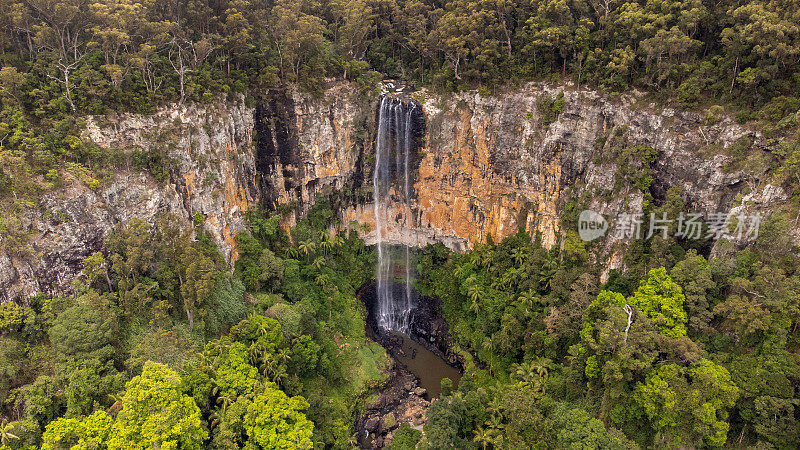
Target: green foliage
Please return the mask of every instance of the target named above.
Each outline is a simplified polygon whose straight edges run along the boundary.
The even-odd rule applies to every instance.
[[[540,99],[537,104],[537,108],[540,115],[540,119],[545,127],[557,120],[559,115],[563,109],[565,103],[564,92],[560,91],[555,98],[555,99],[545,96]]]
[[[674,364],[665,364],[649,374],[645,383],[637,386],[634,397],[645,411],[657,429],[663,431],[665,440],[669,445],[686,444],[701,441],[710,446],[721,446],[725,444],[729,428],[729,410],[736,402],[739,396],[739,389],[732,381],[728,370],[704,359],[686,369]]]
[[[646,281],[643,281],[639,288],[631,298],[631,304],[637,307],[654,321],[664,335],[672,337],[686,336],[686,330],[687,315],[683,307],[685,297],[680,286],[673,282],[664,267],[658,269],[654,269],[649,272]]]
[[[306,400],[299,396],[289,397],[281,391],[267,387],[264,393],[258,394],[247,408],[247,412],[244,417],[244,426],[251,443],[257,445],[261,448],[282,449],[305,449],[313,447],[311,439],[314,424],[301,412],[310,406]]]
[[[143,374],[132,379],[126,386],[126,390],[121,400],[122,407],[115,420],[108,445],[109,449],[136,448],[144,449],[156,447],[167,448],[200,448],[203,441],[208,437],[208,432],[201,425],[200,411],[193,399],[182,392],[180,378],[177,373],[158,363],[149,362],[144,365]]]
[[[103,411],[97,411],[89,416],[82,419],[68,418],[61,418],[49,423],[43,436],[42,450],[52,450],[66,448],[87,448],[100,449],[109,448],[107,442],[112,429],[113,419]]]
[[[28,308],[21,307],[17,303],[8,301],[0,304],[0,333],[19,332],[25,324],[33,321],[34,317],[34,313]]]
[[[414,450],[416,447],[422,436],[421,431],[414,429],[407,423],[402,423],[394,433],[394,437],[391,443],[390,448],[393,450]]]
[[[631,184],[640,190],[646,192],[648,191],[653,181],[652,172],[652,166],[655,162],[657,154],[656,150],[649,146],[642,145],[631,147],[627,147],[622,149],[617,152],[616,158],[618,174],[618,179]]]
[[[559,405],[554,412],[552,419],[553,425],[558,431],[556,438],[556,444],[558,448],[571,449],[616,449],[620,450],[638,448],[634,443],[630,441],[620,432],[613,428],[607,430],[601,421],[593,417],[586,411],[579,408],[569,409],[564,405]]]

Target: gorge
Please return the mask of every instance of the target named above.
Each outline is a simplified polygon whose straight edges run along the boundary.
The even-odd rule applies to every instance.
[[[498,239],[522,229],[539,234],[547,247],[563,238],[562,217],[569,198],[581,198],[584,205],[606,216],[641,211],[642,193],[626,182],[617,160],[601,157],[621,145],[649,145],[658,150],[651,167],[655,195],[663,199],[670,187],[678,190],[688,204],[704,215],[741,208],[754,211],[789,197],[778,185],[763,184],[765,167],[741,165],[726,149],[744,145],[753,155],[768,154],[774,143],[725,115],[709,124],[697,113],[657,107],[633,93],[613,98],[595,91],[530,83],[524,87],[484,98],[474,91],[437,96],[420,90],[421,105],[411,116],[423,131],[419,153],[410,160],[410,204],[392,199],[385,206],[385,215],[404,219],[381,225],[381,242],[419,247],[437,242],[461,252],[491,237]],[[20,300],[40,292],[53,295],[69,291],[69,284],[80,270],[80,259],[102,248],[103,237],[115,224],[136,216],[152,221],[157,213],[170,210],[186,220],[195,212],[203,215],[210,233],[229,262],[236,260],[235,233],[243,229],[245,211],[260,207],[290,207],[285,226],[297,223],[318,197],[335,193],[339,212],[333,228],[358,230],[370,246],[378,240],[372,181],[377,99],[364,103],[352,84],[331,82],[323,99],[280,90],[267,93],[257,107],[247,106],[243,99],[201,105],[165,107],[149,117],[135,114],[88,118],[85,136],[101,148],[118,149],[133,148],[158,150],[176,163],[165,183],[145,173],[125,169],[94,192],[77,180],[43,196],[40,208],[30,211],[24,218],[31,235],[32,259],[6,253],[0,255],[0,297]],[[621,267],[617,240],[611,232],[602,239],[597,259],[607,261],[609,270]],[[565,103],[557,121],[547,123],[537,104],[554,98],[563,91]],[[367,233],[353,223],[366,224]],[[48,219],[55,212],[64,219]]]
[[[481,450],[554,449],[796,449],[800,440],[800,0],[481,1],[431,0],[254,1],[8,0],[0,10],[0,450],[302,449]]]
[[[122,165],[93,185],[78,172],[42,196],[23,218],[30,235],[30,253],[0,253],[0,297],[37,308],[42,298],[67,298],[84,315],[95,290],[104,290],[128,315],[160,313],[165,306],[145,294],[157,291],[159,277],[177,272],[177,287],[188,269],[214,289],[210,298],[241,302],[237,310],[224,303],[209,303],[194,333],[228,331],[221,345],[229,360],[245,360],[288,393],[314,399],[308,414],[326,443],[346,440],[351,429],[362,448],[385,446],[406,424],[418,432],[428,422],[428,411],[441,418],[436,396],[448,396],[448,402],[487,403],[486,380],[509,378],[508,418],[552,388],[564,393],[588,381],[552,386],[543,384],[549,371],[592,379],[592,356],[573,355],[582,367],[553,369],[557,344],[581,342],[558,350],[560,359],[569,351],[595,351],[593,337],[581,337],[582,311],[595,302],[634,304],[636,279],[627,280],[619,274],[641,270],[629,256],[642,245],[611,230],[592,242],[580,240],[576,221],[581,210],[588,209],[610,220],[621,214],[645,214],[657,207],[687,208],[702,215],[768,213],[792,196],[771,177],[766,159],[777,150],[776,141],[722,113],[714,118],[662,106],[636,90],[616,96],[568,84],[532,83],[486,95],[475,90],[443,94],[385,83],[382,94],[361,92],[354,83],[330,80],[321,97],[284,89],[202,103],[166,106],[150,115],[126,113],[87,117],[83,138],[110,154],[155,154],[169,170],[157,173],[150,166]],[[748,243],[734,240],[721,244],[706,240],[690,250],[701,259],[734,254]],[[648,345],[663,341],[647,334],[656,326],[629,310],[630,333]],[[699,362],[700,347],[682,337],[670,348],[676,360]],[[206,284],[180,286],[178,312],[190,311]],[[155,253],[178,262],[175,269],[157,270],[142,262]],[[631,296],[627,299],[597,297],[601,284]],[[214,263],[224,267],[216,279],[202,279]],[[174,335],[175,349],[186,344],[186,335]],[[708,317],[710,312],[697,313],[695,301],[690,318]],[[796,240],[797,228],[787,228],[787,234]],[[678,252],[674,244],[662,253]]]

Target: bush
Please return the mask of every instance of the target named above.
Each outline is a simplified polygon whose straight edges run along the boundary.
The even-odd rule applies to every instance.
[[[395,433],[394,438],[391,442],[390,447],[393,450],[411,450],[415,449],[417,444],[422,437],[422,433],[418,430],[414,429],[407,423],[402,423]]]
[[[692,77],[681,83],[677,90],[677,97],[678,105],[683,108],[691,108],[697,106],[699,102],[701,93],[701,83],[696,77]]]
[[[543,124],[547,126],[557,120],[565,105],[565,100],[563,91],[560,91],[554,100],[548,96],[542,96],[537,103],[537,108]]]

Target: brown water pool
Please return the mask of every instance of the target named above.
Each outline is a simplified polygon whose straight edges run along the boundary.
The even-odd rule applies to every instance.
[[[420,379],[420,386],[427,390],[427,395],[429,399],[439,397],[441,393],[441,380],[448,377],[453,383],[453,389],[457,388],[461,375],[457,369],[449,365],[441,358],[426,348],[406,336],[399,336],[403,338],[402,351],[396,351],[394,355],[396,361]]]

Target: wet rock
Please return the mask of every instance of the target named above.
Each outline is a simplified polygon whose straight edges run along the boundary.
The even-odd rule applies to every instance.
[[[427,390],[421,387],[417,387],[412,391],[414,395],[418,396],[419,397],[423,397],[427,392]]]
[[[386,404],[387,400],[385,396],[380,396],[373,402],[365,405],[365,409],[370,410],[379,410],[383,408]]]
[[[648,144],[657,151],[651,191],[658,203],[670,188],[679,188],[686,205],[705,216],[718,211],[769,212],[790,196],[779,187],[767,185],[744,204],[737,205],[737,194],[746,194],[749,182],[760,178],[747,169],[728,171],[732,157],[723,150],[744,138],[749,142],[747,152],[769,152],[775,144],[754,130],[725,116],[715,125],[706,125],[698,113],[639,106],[635,93],[610,97],[601,92],[545,83],[533,83],[485,98],[470,90],[442,97],[425,91],[425,144],[415,169],[411,226],[392,225],[383,240],[417,246],[441,242],[456,251],[466,250],[491,235],[496,241],[521,229],[541,234],[544,246],[553,246],[563,235],[560,220],[564,202],[577,184],[590,194],[588,207],[610,219],[621,213],[641,213],[642,194],[630,186],[614,189],[619,179],[617,163],[607,157],[620,149],[613,142],[629,147]],[[372,169],[367,161],[374,141],[374,107],[359,101],[355,84],[332,81],[321,98],[290,90],[265,93],[255,108],[245,103],[243,98],[206,104],[169,105],[150,115],[126,114],[88,117],[83,138],[105,148],[165,151],[171,163],[166,179],[122,168],[95,193],[78,181],[41,195],[37,206],[22,217],[23,227],[32,234],[30,257],[0,255],[0,300],[21,300],[39,293],[58,295],[69,293],[71,282],[82,268],[82,258],[102,249],[105,236],[116,224],[137,216],[151,222],[161,212],[174,212],[188,225],[194,212],[202,214],[206,228],[230,263],[238,257],[234,236],[244,226],[243,212],[255,206],[297,203],[284,222],[291,227],[313,204],[319,192],[349,188],[353,193],[370,182]],[[372,231],[362,235],[368,244],[375,243],[374,209],[369,199],[347,198],[336,205],[345,228],[354,220]],[[625,263],[616,250],[616,233],[608,233],[596,252],[604,268],[602,276]],[[544,124],[536,104],[564,90],[565,108],[554,123]],[[440,330],[433,326],[418,331],[423,340],[445,351]],[[389,215],[406,214],[399,205],[389,205]],[[366,133],[357,136],[362,125]]]
[[[375,416],[368,418],[365,422],[364,427],[367,431],[372,432],[376,431],[381,421],[380,417],[376,416]]]

